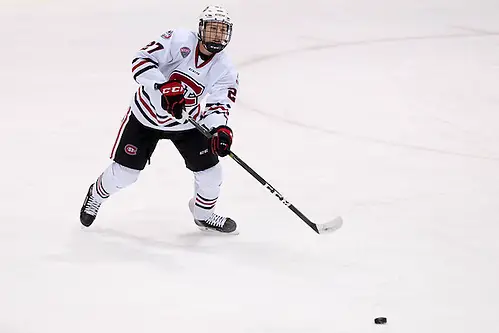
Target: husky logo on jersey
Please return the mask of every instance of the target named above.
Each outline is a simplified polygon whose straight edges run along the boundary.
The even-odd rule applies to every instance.
[[[182,47],[180,50],[180,52],[183,58],[185,58],[190,54],[191,50],[187,47]]]
[[[137,150],[139,150],[134,145],[128,144],[124,147],[125,152],[129,155],[133,155],[132,156],[137,154]]]
[[[198,100],[199,96],[204,92],[205,87],[188,75],[182,72],[176,70],[170,75],[169,80],[178,80],[182,82],[185,86],[185,107],[192,107],[197,106],[199,102]]]
[[[166,39],[172,38],[171,37],[173,33],[173,30],[170,30],[160,36],[163,38]]]

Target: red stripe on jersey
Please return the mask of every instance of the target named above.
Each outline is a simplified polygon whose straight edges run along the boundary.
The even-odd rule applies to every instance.
[[[201,108],[199,104],[197,108],[198,109],[194,116],[193,117],[194,120],[197,120],[197,118],[200,114],[201,112]]]
[[[207,112],[212,111],[218,110],[222,110],[223,112],[223,114],[227,120],[228,122],[229,109],[226,107],[222,105],[212,105],[214,106],[210,106],[207,110]]]
[[[139,99],[142,104],[156,121],[161,125],[170,123],[174,120],[173,119],[159,120],[155,112],[148,103],[144,100],[142,96],[141,90],[139,87],[138,92]]]
[[[137,64],[132,68],[132,72],[133,72],[139,67],[149,62],[148,60],[144,60],[142,61]]]
[[[156,114],[148,104],[143,98],[141,93],[141,89],[139,87],[138,92],[138,96],[141,103],[147,110],[153,118],[157,121],[158,121]]]
[[[230,110],[228,108],[222,105],[213,105],[208,108],[208,110],[215,110],[220,109],[227,112]]]

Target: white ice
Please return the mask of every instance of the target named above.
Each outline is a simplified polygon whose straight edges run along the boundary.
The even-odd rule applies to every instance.
[[[207,3],[201,1],[117,0],[2,0],[0,6],[0,107],[1,172],[0,203],[0,333],[176,332],[253,333],[300,332],[343,333],[499,332],[499,2],[495,0],[316,0],[224,1],[235,22],[233,39],[227,50],[240,71],[240,93],[229,124],[235,129],[233,150],[317,224],[341,215],[345,222],[343,228],[327,236],[318,236],[232,160],[224,158],[225,181],[217,210],[236,219],[242,234],[234,237],[207,236],[195,228],[186,204],[192,193],[192,176],[170,142],[162,142],[137,183],[106,201],[94,226],[83,231],[77,218],[86,190],[106,166],[115,136],[135,87],[129,68],[134,52],[165,31],[178,26],[197,29],[197,16]],[[387,316],[387,326],[374,326],[373,317]]]

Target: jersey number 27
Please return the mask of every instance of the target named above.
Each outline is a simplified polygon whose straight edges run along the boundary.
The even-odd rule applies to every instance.
[[[155,41],[152,42],[148,44],[140,50],[143,50],[149,53],[150,54],[156,51],[158,51],[164,49],[163,45]]]

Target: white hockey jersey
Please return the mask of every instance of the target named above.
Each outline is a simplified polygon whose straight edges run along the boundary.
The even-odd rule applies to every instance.
[[[182,29],[175,29],[165,33],[159,38],[146,46],[138,52],[132,62],[132,69],[133,77],[139,85],[130,106],[131,110],[137,119],[145,126],[165,131],[178,131],[190,129],[195,126],[187,122],[182,124],[162,108],[161,99],[161,93],[155,89],[155,83],[163,83],[171,79],[178,79],[183,83],[185,90],[186,110],[193,118],[210,129],[222,125],[227,125],[229,113],[235,103],[238,90],[238,74],[224,50],[203,61],[199,56],[197,33]]]

